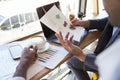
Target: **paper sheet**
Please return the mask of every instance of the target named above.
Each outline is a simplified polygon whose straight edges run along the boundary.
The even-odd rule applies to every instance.
[[[59,46],[60,47],[56,46],[50,45],[50,48],[46,51],[43,53],[38,55],[40,62],[41,65],[43,65],[48,68],[52,69],[56,67],[66,56],[68,53],[64,48]]]
[[[64,38],[65,36],[68,32],[70,32],[70,36],[74,35],[74,36],[73,40],[80,41],[81,36],[83,36],[85,31],[85,29],[81,27],[80,27],[76,29],[70,28],[70,23],[71,23],[62,13],[54,4],[54,6],[39,20],[51,29],[57,33],[60,31],[62,32]]]

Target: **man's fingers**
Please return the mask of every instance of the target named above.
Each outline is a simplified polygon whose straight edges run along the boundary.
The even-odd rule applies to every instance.
[[[56,35],[61,44],[63,45],[64,41],[62,35],[62,33],[60,31],[58,35],[56,32]]]
[[[54,34],[56,35],[56,36],[59,40],[63,39],[62,34],[60,31],[59,33]]]
[[[72,35],[70,38],[71,43],[72,41],[74,36]]]
[[[70,53],[71,49],[71,48],[67,39],[65,39],[65,47]]]
[[[30,45],[28,48],[28,49],[33,48],[33,45]]]
[[[62,32],[60,30],[59,35],[60,39],[63,39]]]
[[[71,20],[71,23],[73,23],[77,21],[76,17],[75,19]]]
[[[27,47],[28,50],[37,52],[38,48],[37,46],[29,45],[31,46]]]
[[[67,40],[68,38],[70,33],[68,32],[65,37]]]
[[[37,53],[38,47],[37,46],[34,46],[34,49]]]

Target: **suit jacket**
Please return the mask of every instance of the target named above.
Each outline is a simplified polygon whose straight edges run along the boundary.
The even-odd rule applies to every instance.
[[[107,46],[108,43],[112,35],[113,30],[113,26],[110,25],[109,20],[108,18],[104,18],[102,19],[94,20],[90,20],[90,22],[89,31],[91,29],[95,29],[102,30],[103,31],[99,39],[98,44],[94,52],[94,54],[88,54],[86,55],[86,59],[84,64],[87,65],[92,68],[96,70],[97,72],[98,69],[95,63],[96,56],[99,54],[101,53],[99,52],[102,52],[105,48],[109,47],[109,45]],[[111,44],[110,42],[109,44]]]

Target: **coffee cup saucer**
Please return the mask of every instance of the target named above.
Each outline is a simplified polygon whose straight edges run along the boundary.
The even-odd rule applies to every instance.
[[[47,42],[46,42],[44,47],[40,49],[38,49],[38,54],[39,54],[49,49],[50,44]]]

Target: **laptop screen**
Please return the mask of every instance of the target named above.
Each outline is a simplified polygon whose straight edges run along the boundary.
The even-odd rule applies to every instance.
[[[44,16],[46,12],[54,5],[56,5],[57,8],[60,9],[60,5],[59,1],[52,3],[39,7],[35,10],[37,10],[37,12],[39,19],[42,18],[43,14]],[[42,27],[43,32],[47,40],[48,40],[53,36],[55,35],[55,32],[49,28],[41,22],[40,23]]]

